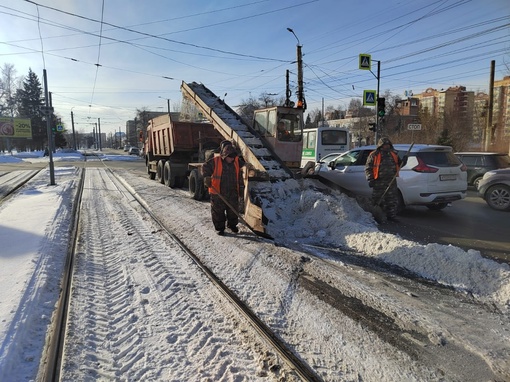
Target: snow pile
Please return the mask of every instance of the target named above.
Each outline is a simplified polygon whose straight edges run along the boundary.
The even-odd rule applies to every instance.
[[[510,266],[483,258],[478,250],[465,251],[455,246],[432,243],[425,245],[403,239],[396,235],[380,232],[371,214],[361,209],[355,200],[339,192],[333,191],[325,193],[319,190],[322,186],[312,179],[306,179],[301,181],[292,180],[275,183],[273,187],[273,199],[267,201],[263,208],[266,215],[269,219],[268,233],[275,238],[283,238],[288,242],[297,241],[335,247],[358,252],[359,255],[371,257],[405,268],[424,278],[432,280],[470,294],[487,303],[493,303],[503,308],[510,308]]]

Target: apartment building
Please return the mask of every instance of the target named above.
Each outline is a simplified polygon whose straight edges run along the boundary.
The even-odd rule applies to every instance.
[[[510,94],[510,76],[505,76],[502,80],[494,81],[494,91],[493,114],[492,120],[494,129],[494,139],[497,141],[508,140],[510,137],[510,100],[509,102]]]
[[[472,132],[473,126],[474,92],[466,90],[465,86],[455,86],[444,90],[442,89],[439,91],[435,89],[429,88],[423,93],[416,95],[420,102],[420,106],[423,111],[427,112],[431,115],[437,117],[439,121],[439,129],[447,128],[452,129],[461,129],[468,132]]]

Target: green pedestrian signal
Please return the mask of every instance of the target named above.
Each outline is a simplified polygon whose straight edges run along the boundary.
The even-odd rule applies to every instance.
[[[377,104],[378,116],[380,117],[384,117],[385,115],[385,98],[380,97],[378,98],[377,99]]]

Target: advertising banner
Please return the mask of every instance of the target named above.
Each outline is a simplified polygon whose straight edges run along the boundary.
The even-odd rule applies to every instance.
[[[29,119],[20,118],[0,117],[0,138],[32,138],[31,120]]]

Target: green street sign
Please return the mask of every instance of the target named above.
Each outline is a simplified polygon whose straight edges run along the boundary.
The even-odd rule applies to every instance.
[[[376,104],[376,91],[374,90],[364,90],[363,95],[363,105],[366,106],[375,106]]]
[[[371,70],[371,55],[369,54],[360,54],[359,57],[359,69],[364,70]]]

